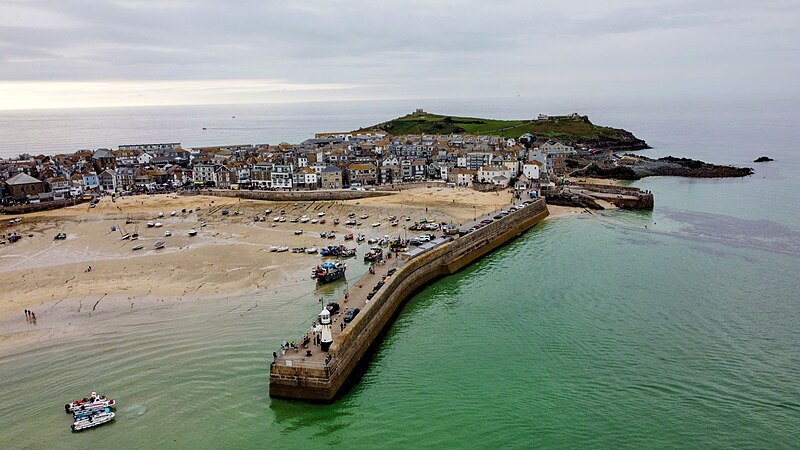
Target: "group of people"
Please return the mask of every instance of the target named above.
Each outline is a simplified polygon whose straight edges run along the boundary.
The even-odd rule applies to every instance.
[[[25,309],[25,312],[26,320],[30,322],[35,322],[36,320],[36,316],[34,312],[27,309]]]

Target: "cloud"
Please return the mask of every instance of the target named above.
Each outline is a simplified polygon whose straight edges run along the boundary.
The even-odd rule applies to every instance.
[[[800,17],[800,4],[794,1],[653,0],[645,3],[626,0],[591,1],[587,0],[435,1],[410,0],[389,2],[309,0],[300,2],[243,0],[223,2],[208,0],[150,2],[142,0],[40,0],[33,8],[28,2],[0,0],[0,81],[82,81],[275,79],[302,84],[354,84],[349,93],[387,98],[404,97],[413,93],[443,97],[522,94],[544,90],[556,94],[573,92],[593,84],[629,94],[630,74],[636,74],[639,94],[648,95],[648,86],[671,74],[670,90],[691,92],[725,85],[735,89],[756,83],[774,89],[796,89],[800,44],[796,23]],[[759,64],[758,71],[730,71],[737,64]],[[682,72],[702,75],[681,77]]]

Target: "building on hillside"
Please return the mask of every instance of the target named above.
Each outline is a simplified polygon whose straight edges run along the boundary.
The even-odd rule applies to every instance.
[[[110,192],[116,191],[117,185],[117,179],[115,171],[111,169],[107,169],[98,174],[98,179],[99,189],[103,191]]]
[[[320,173],[320,180],[322,188],[327,189],[341,189],[343,185],[343,178],[341,169],[332,165],[330,165],[324,168]]]
[[[377,184],[377,167],[373,164],[369,163],[365,164],[357,163],[353,163],[348,166],[348,176],[350,185],[373,185]]]
[[[457,186],[467,187],[471,187],[478,171],[469,169],[456,167],[449,170],[447,177],[447,181],[456,185]]]

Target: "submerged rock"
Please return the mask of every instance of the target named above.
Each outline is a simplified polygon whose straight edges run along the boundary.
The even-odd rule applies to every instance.
[[[767,156],[762,156],[752,161],[755,162],[766,162],[773,161],[775,160]]]

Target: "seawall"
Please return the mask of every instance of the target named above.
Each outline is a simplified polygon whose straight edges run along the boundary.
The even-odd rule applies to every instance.
[[[531,228],[545,218],[549,213],[543,199],[539,199],[524,208],[471,233],[442,244],[405,261],[380,289],[360,314],[335,338],[329,353],[332,357],[330,363],[323,364],[306,361],[303,357],[279,359],[271,365],[269,392],[271,397],[298,399],[328,402],[334,399],[372,345],[387,327],[399,308],[410,294],[436,278],[454,273]],[[364,304],[365,299],[350,296],[350,303]]]

